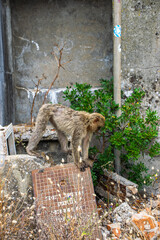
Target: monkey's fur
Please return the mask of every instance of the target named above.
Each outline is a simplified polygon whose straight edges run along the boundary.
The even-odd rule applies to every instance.
[[[59,141],[61,145],[61,147],[64,152],[68,152],[68,140],[71,140],[72,153],[74,161],[78,168],[82,170],[86,167],[86,163],[88,159],[88,153],[89,143],[91,139],[93,132],[97,131],[97,130],[105,125],[105,117],[98,113],[89,113],[82,111],[76,111],[68,107],[57,104],[44,104],[40,109],[36,121],[36,125],[34,131],[30,137],[28,145],[26,149],[28,154],[33,155],[38,155],[34,150],[38,144],[42,137],[46,128],[48,121],[50,121],[55,128],[57,132]]]

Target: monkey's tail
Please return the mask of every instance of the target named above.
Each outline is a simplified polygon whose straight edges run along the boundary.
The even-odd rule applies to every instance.
[[[47,124],[49,120],[53,114],[53,105],[49,104],[45,104],[40,108],[36,121],[36,125],[34,130],[29,140],[28,146],[27,146],[26,150],[29,155],[38,155],[34,150],[38,144],[42,137],[45,131]]]

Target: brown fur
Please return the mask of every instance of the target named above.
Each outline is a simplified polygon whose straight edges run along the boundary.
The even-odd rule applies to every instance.
[[[88,153],[89,143],[91,139],[93,132],[97,131],[101,127],[103,127],[105,123],[105,117],[98,113],[94,113],[90,114],[86,112],[82,111],[76,111],[68,107],[57,104],[44,104],[40,109],[36,121],[36,125],[33,133],[32,134],[26,149],[28,154],[33,155],[38,155],[34,150],[42,137],[46,128],[48,121],[50,121],[55,128],[57,132],[59,141],[61,145],[62,150],[67,153],[68,149],[68,140],[70,139],[72,147],[72,153],[74,160],[75,164],[82,170],[85,166],[88,159]]]

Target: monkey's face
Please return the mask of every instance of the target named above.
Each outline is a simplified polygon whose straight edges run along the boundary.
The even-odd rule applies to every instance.
[[[99,131],[101,128],[105,126],[105,122],[103,121],[99,121],[99,124],[97,126],[97,130],[95,131]]]
[[[104,127],[105,125],[105,117],[100,114],[97,113],[93,113],[93,118],[94,116],[93,120],[91,128],[92,126],[92,130],[93,132],[97,131],[101,129],[101,127]]]

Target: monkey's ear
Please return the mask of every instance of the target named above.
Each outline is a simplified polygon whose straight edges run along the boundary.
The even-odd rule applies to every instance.
[[[95,123],[99,122],[100,118],[99,120],[99,117],[96,117],[93,121],[93,123]]]

